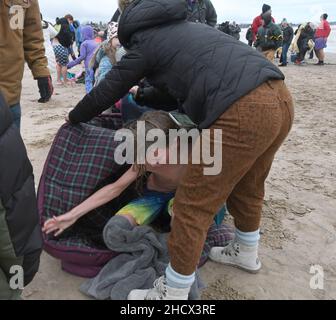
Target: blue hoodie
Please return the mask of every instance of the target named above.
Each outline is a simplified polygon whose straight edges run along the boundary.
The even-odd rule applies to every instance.
[[[81,29],[82,43],[80,49],[80,57],[73,61],[68,64],[68,69],[69,69],[79,64],[83,61],[85,62],[85,69],[89,69],[90,62],[94,54],[98,47],[98,43],[94,40],[94,31],[92,27],[90,26],[82,26]]]

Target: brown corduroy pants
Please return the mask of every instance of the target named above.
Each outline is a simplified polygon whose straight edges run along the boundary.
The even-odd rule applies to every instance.
[[[234,217],[235,225],[238,229],[244,232],[252,232],[259,229],[265,189],[265,181],[269,173],[276,153],[286,138],[292,126],[294,115],[293,101],[284,81],[274,80],[265,83],[232,105],[210,128],[212,133],[214,129],[220,129],[222,133],[222,140],[219,146],[213,141],[214,148],[222,147],[222,169],[220,174],[215,176],[204,176],[204,164],[190,164],[177,191],[174,204],[174,218],[168,243],[172,267],[177,272],[183,275],[190,275],[195,271],[199,261],[209,227],[213,223],[214,217],[225,202],[230,213]],[[213,140],[214,135],[210,135]]]

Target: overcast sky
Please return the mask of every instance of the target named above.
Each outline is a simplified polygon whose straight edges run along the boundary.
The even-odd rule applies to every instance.
[[[61,17],[70,12],[76,19],[82,21],[101,21],[105,22],[109,21],[117,7],[117,0],[58,0],[54,1],[46,0],[39,0],[41,11],[45,17],[49,19],[53,22],[55,17]],[[336,0],[285,0],[269,1],[265,0],[267,4],[271,5],[273,10],[273,14],[278,22],[285,17],[292,22],[297,22],[310,21],[317,22],[321,14],[325,12],[329,13],[329,20],[336,21]],[[222,22],[227,20],[234,21],[241,23],[250,23],[255,16],[261,12],[263,1],[255,0],[212,0],[218,14],[218,22]]]

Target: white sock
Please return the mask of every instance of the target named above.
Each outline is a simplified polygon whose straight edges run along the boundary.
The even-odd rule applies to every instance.
[[[168,286],[172,288],[183,289],[185,289],[191,287],[195,280],[195,273],[189,276],[185,276],[180,274],[173,270],[171,264],[169,264],[166,270],[166,281]]]
[[[235,238],[237,241],[238,242],[244,245],[253,247],[258,245],[260,238],[260,229],[254,232],[243,232],[236,228],[235,234]]]

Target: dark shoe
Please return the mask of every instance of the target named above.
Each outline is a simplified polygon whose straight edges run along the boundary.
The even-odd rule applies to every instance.
[[[314,65],[320,66],[324,66],[325,65],[324,61],[320,61]]]
[[[287,64],[282,63],[277,66],[279,67],[287,67]]]
[[[49,98],[40,98],[38,101],[38,103],[42,103],[40,104],[46,103],[51,99]]]

